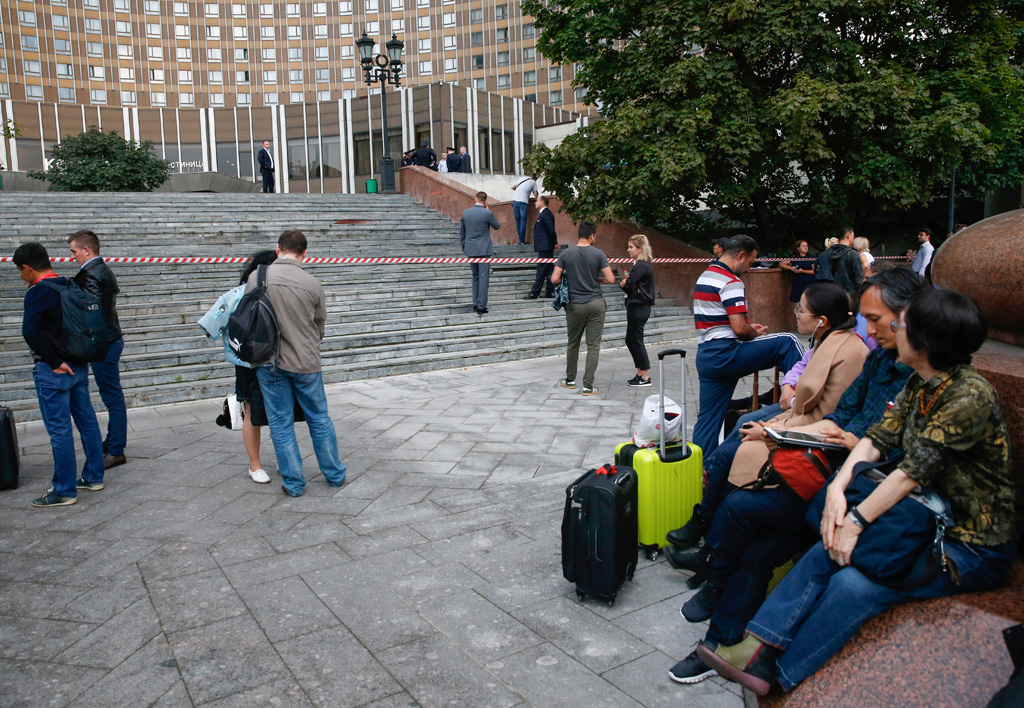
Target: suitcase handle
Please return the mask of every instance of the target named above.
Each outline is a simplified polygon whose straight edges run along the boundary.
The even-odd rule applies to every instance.
[[[686,427],[687,423],[685,393],[686,351],[681,349],[671,349],[658,352],[659,374],[660,412],[660,453],[662,461],[667,461],[664,433],[664,420],[665,416],[664,409],[664,378],[663,361],[666,356],[680,355],[681,359],[681,395],[680,400],[682,424],[682,440],[681,449],[685,459],[688,448],[686,434]]]
[[[658,352],[658,357],[659,361],[663,360],[665,357],[670,356],[678,355],[685,359],[687,351],[678,349],[670,349]]]

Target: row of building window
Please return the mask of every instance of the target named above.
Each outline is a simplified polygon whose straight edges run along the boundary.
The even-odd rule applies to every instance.
[[[37,26],[36,12],[30,10],[18,10],[19,23],[25,26]],[[259,5],[259,17],[264,18],[274,18],[276,14],[276,4],[264,3]],[[144,0],[143,7],[145,14],[161,14],[160,0]],[[173,11],[175,16],[188,17],[190,2],[173,2]],[[285,17],[300,17],[302,13],[300,3],[285,3]],[[246,4],[231,4],[231,16],[235,18],[247,18],[248,10]],[[220,17],[220,5],[216,3],[204,3],[204,17]],[[327,2],[313,2],[312,7],[312,16],[327,16]],[[500,20],[507,19],[509,14],[508,3],[495,6],[495,19]],[[113,0],[115,11],[131,12],[131,0]],[[380,0],[363,0],[363,9],[367,12],[379,12]],[[348,0],[341,0],[338,4],[339,14],[350,14],[353,10],[353,3]],[[407,0],[389,0],[390,10],[406,10]],[[472,9],[470,13],[471,22],[478,23],[483,21],[483,9]],[[99,10],[100,0],[82,0],[85,8]],[[430,0],[415,0],[416,7],[430,7]],[[51,0],[51,6],[68,6],[67,0]],[[443,0],[443,4],[454,4],[455,0]]]

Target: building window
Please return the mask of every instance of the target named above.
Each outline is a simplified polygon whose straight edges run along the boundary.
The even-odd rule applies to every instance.
[[[497,53],[497,66],[505,66],[509,65],[509,51],[501,51]]]
[[[330,82],[330,70],[325,68],[322,69],[316,69],[315,72],[316,82]]]
[[[101,33],[101,20],[94,18],[85,18],[85,28],[86,32],[95,33]]]
[[[342,80],[355,80],[355,69],[351,67],[342,67]]]
[[[222,52],[220,48],[211,48],[207,50],[207,57],[209,62],[218,62],[218,63],[222,61]]]
[[[315,38],[326,38],[328,33],[327,30],[328,29],[326,24],[318,24],[313,26],[313,34]]]
[[[471,46],[483,46],[483,32],[471,32]]]
[[[183,47],[179,47],[176,51],[178,61],[187,62],[191,62],[192,58],[192,52],[191,48]]]
[[[71,45],[70,40],[66,39],[56,39],[54,42],[55,52],[62,54],[70,54],[71,50]],[[1,42],[0,46],[2,46]]]
[[[276,92],[264,93],[264,105],[276,105],[278,102],[278,95]]]
[[[58,97],[60,102],[67,103],[73,103],[75,100],[75,89],[68,87],[58,87]]]
[[[371,21],[366,23],[366,31],[368,35],[375,36],[379,34],[379,21]]]
[[[106,90],[100,89],[91,89],[90,92],[90,98],[92,103],[97,104],[105,104],[107,101],[107,97]]]
[[[378,0],[364,0],[364,7],[365,11],[370,12],[378,12],[379,6]]]
[[[260,4],[260,16],[264,18],[274,18],[274,4]]]
[[[506,74],[504,75],[498,75],[498,81],[497,86],[499,90],[504,89],[508,89],[510,86],[510,75]]]
[[[187,25],[175,25],[175,37],[178,39],[190,39],[190,27]]]
[[[535,28],[533,23],[531,23],[522,25],[522,36],[524,39],[529,38],[533,38],[535,35]]]
[[[314,16],[325,16],[327,13],[327,6],[326,2],[313,2],[313,12]]]
[[[495,5],[495,20],[504,20],[508,18],[508,4]]]
[[[550,82],[556,82],[561,81],[562,75],[561,66],[553,66],[549,68],[548,73]]]
[[[339,8],[339,14],[348,14],[352,12],[352,4],[351,0],[340,0],[338,4]]]
[[[294,48],[288,48],[288,57],[290,61],[302,61],[302,51],[301,47],[296,47]]]
[[[181,93],[179,100],[180,105],[185,106],[192,106],[194,103],[194,93]]]
[[[456,24],[456,13],[445,13],[442,17],[444,27],[454,27]]]
[[[329,48],[324,46],[322,47],[314,47],[314,59],[318,61],[325,60],[329,60]]]
[[[219,3],[205,3],[204,8],[204,13],[206,17],[219,17]],[[159,9],[159,2],[153,2],[153,4],[157,6],[157,12]],[[147,0],[148,5],[149,0]]]
[[[470,9],[470,20],[471,24],[479,24],[483,22],[483,9]]]
[[[219,70],[212,70],[208,72],[208,80],[210,84],[223,84],[223,72]]]
[[[23,65],[24,73],[27,75],[35,75],[37,76],[41,74],[41,62],[34,60],[24,60]],[[92,69],[95,67],[90,67],[90,76],[92,73]],[[101,72],[102,68],[100,68]]]
[[[353,33],[353,25],[350,23],[343,23],[339,25],[339,32],[341,36],[351,36]],[[397,32],[404,31],[403,29],[395,29],[394,27],[395,23],[403,23],[404,26],[404,20],[393,20],[393,31]]]
[[[133,56],[133,47],[130,45],[118,45],[117,50],[119,58],[124,59],[131,59]]]
[[[188,16],[188,2],[173,2],[173,11],[175,15],[182,16]]]
[[[145,27],[147,37],[156,38],[161,37],[161,25],[158,23],[147,23]]]
[[[420,7],[429,7],[430,3],[430,0],[417,0],[417,6]]]
[[[160,7],[159,0],[145,0],[144,5],[144,11],[148,14],[160,14]],[[211,5],[216,12],[217,5],[216,4],[206,4],[208,15]]]
[[[83,4],[85,8],[94,9],[99,9],[99,0],[84,0]]]
[[[115,21],[115,28],[117,35],[131,35],[131,23],[127,21]]]
[[[29,84],[25,86],[26,98],[29,100],[42,100],[43,96],[43,89],[41,85]]]
[[[250,94],[246,93],[240,93],[236,95],[236,103],[240,106],[245,106],[250,105],[251,101]]]
[[[419,75],[430,75],[432,71],[432,62],[428,61],[420,61],[419,64]]]
[[[262,74],[264,84],[275,84],[277,80],[276,71],[274,70],[264,70]]]
[[[554,106],[558,106],[562,104],[562,90],[554,90],[549,92],[548,105]]]
[[[457,47],[457,38],[454,36],[445,36],[443,39],[443,45],[445,50],[455,50]]]
[[[581,103],[585,102],[587,94],[587,89],[584,87],[580,87],[575,90],[575,96],[576,102]]]
[[[86,46],[87,48],[87,54],[90,56],[103,56],[103,45],[98,42],[88,42]],[[161,53],[159,58],[162,58],[162,53]]]
[[[56,72],[58,77],[63,78],[73,78],[73,67],[71,64],[61,63],[56,64]],[[2,68],[6,69],[6,65]]]
[[[236,71],[236,84],[248,84],[250,80],[249,71]]]
[[[247,10],[245,4],[232,4],[232,16],[238,18],[243,18],[247,16]]]
[[[331,90],[324,90],[316,92],[316,100],[322,102],[331,100]]]
[[[127,68],[123,67],[119,69],[120,80],[124,82],[135,82],[135,72],[134,68]]]
[[[303,92],[291,92],[290,95],[290,103],[303,103],[305,99],[305,96]]]
[[[536,56],[535,52],[535,48],[531,47],[523,48],[523,62],[534,62]]]
[[[53,28],[59,30],[69,30],[69,17],[66,15],[53,14],[52,16]],[[130,34],[130,24],[127,32]],[[118,25],[125,24],[119,22]]]
[[[299,17],[301,14],[300,4],[296,3],[290,3],[286,5],[286,15],[289,17]]]
[[[26,51],[30,51],[34,52],[38,51],[38,38],[33,35],[24,35],[22,38],[22,49]]]
[[[428,16],[422,16],[417,18],[417,25],[419,30],[424,31],[429,31],[431,28],[431,18]]]
[[[287,26],[287,38],[293,40],[297,40],[301,38],[301,27],[297,25],[295,26]]]
[[[431,52],[431,41],[429,37],[424,39],[418,39],[418,50],[420,53]]]
[[[244,40],[248,38],[248,31],[246,26],[234,26],[233,29],[233,38],[236,40]]]
[[[340,54],[343,59],[348,58],[352,58],[354,55],[354,45],[346,43],[341,45],[340,50]]]
[[[150,79],[151,82],[164,82],[165,74],[163,69],[149,69]]]
[[[400,19],[398,20],[391,20],[391,30],[394,34],[398,34],[400,32],[405,32],[405,20]],[[342,25],[343,28],[346,25]],[[349,25],[350,28],[353,25]]]
[[[211,93],[210,96],[210,102],[211,106],[218,107],[222,107],[224,104],[224,93]]]
[[[163,61],[163,48],[158,46],[155,47],[148,47],[147,52],[147,57],[151,60]]]
[[[122,105],[136,105],[137,101],[137,95],[135,91],[121,91],[121,101]]]
[[[19,23],[23,26],[36,27],[36,16],[35,12],[24,10],[18,10]]]
[[[487,91],[486,78],[475,78],[473,81],[475,89],[483,91]]]
[[[508,33],[508,28],[496,28],[496,41],[499,43],[507,43],[509,34]]]
[[[205,29],[206,29],[206,37],[209,39],[215,39],[219,40],[221,37],[221,29],[219,25],[207,25]]]
[[[151,92],[150,97],[151,105],[156,106],[166,106],[166,94],[163,92]]]
[[[116,11],[129,12],[131,8],[129,0],[114,0],[114,7]]]
[[[272,48],[266,48],[261,50],[261,55],[262,61],[267,62],[272,62],[276,61],[276,50]]]
[[[290,83],[303,83],[303,70],[289,70],[289,79]]]
[[[484,69],[484,56],[481,54],[473,55],[473,69]]]
[[[524,99],[524,101],[534,103],[536,102],[536,94],[532,93],[528,94],[525,94]]]
[[[350,89],[346,89],[342,91],[342,99],[353,99],[357,98],[357,94],[356,90]]]
[[[262,40],[275,40],[275,28],[272,26],[260,26],[260,35]],[[289,35],[291,29],[289,27]]]
[[[446,58],[444,61],[445,72],[453,72],[457,71],[457,60],[454,58]]]
[[[193,74],[191,70],[178,70],[178,80],[180,84],[191,84],[193,81]]]
[[[523,73],[523,82],[524,86],[532,86],[536,84],[536,70],[528,70]]]

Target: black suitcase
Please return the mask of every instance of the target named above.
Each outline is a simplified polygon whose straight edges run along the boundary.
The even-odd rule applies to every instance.
[[[18,484],[19,466],[19,449],[16,432],[14,416],[10,408],[0,405],[0,491],[16,489]]]
[[[569,581],[575,583],[578,598],[582,601],[587,594],[609,601],[609,606],[613,605],[618,591],[624,580],[632,580],[638,557],[637,478],[633,468],[606,466],[587,472],[567,488],[561,533],[563,575]]]

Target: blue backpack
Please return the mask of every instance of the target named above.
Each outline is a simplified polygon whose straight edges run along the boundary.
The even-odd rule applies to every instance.
[[[62,314],[61,333],[54,345],[66,362],[75,363],[87,363],[101,361],[105,359],[109,345],[107,328],[99,297],[81,289],[72,281],[68,280],[64,283],[59,283],[53,278],[48,278],[39,282],[59,293]]]

